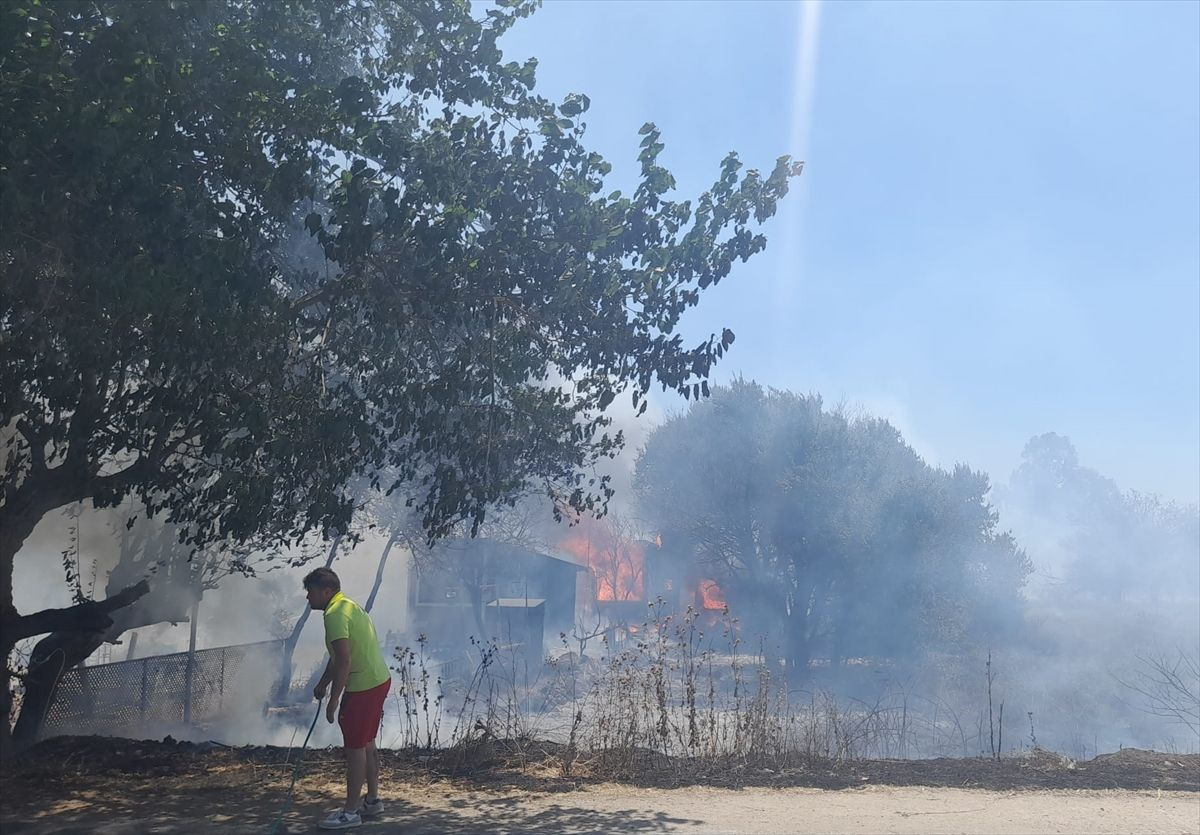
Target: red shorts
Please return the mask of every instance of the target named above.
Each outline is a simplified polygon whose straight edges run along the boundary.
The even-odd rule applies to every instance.
[[[338,721],[343,734],[344,747],[349,749],[364,748],[373,741],[380,728],[384,704],[391,682],[390,678],[379,685],[365,691],[345,692],[341,700]]]

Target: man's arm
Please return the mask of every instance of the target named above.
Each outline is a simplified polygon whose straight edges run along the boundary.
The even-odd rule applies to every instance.
[[[348,682],[351,665],[351,654],[350,641],[347,637],[332,641],[330,645],[331,657],[329,665],[332,669],[332,686],[326,715],[331,723],[336,713],[336,708]]]
[[[314,690],[314,698],[318,700],[323,699],[329,686],[333,682],[334,669],[333,658],[331,657],[319,681]]]

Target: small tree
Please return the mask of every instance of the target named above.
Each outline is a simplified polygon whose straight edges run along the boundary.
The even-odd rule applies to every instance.
[[[1200,738],[1200,661],[1195,653],[1187,653],[1179,649],[1175,658],[1166,655],[1150,656],[1138,656],[1138,669],[1129,681],[1118,679],[1119,683],[1138,695],[1142,701],[1142,708],[1148,713],[1186,727],[1194,737]]]

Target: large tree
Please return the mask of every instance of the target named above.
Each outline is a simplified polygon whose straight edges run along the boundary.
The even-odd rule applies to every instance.
[[[781,653],[796,676],[804,677],[814,653],[826,654],[834,663],[853,654],[899,659],[929,648],[962,646],[965,640],[993,635],[1015,611],[1029,564],[1012,539],[996,529],[996,516],[987,502],[988,478],[961,466],[950,472],[928,467],[887,421],[827,410],[819,397],[764,390],[756,384],[738,381],[653,431],[640,455],[635,480],[643,515],[663,531],[664,547],[682,550],[719,581],[733,611],[750,631],[778,637]]]
[[[653,124],[644,126],[638,185],[629,196],[604,188],[610,165],[582,144],[585,95],[551,103],[533,92],[535,61],[505,63],[497,39],[534,4],[504,1],[473,18],[471,4],[454,0],[231,0],[222,3],[17,0],[0,10],[0,231],[0,431],[5,447],[0,503],[0,650],[40,630],[100,626],[71,609],[34,621],[12,602],[13,561],[38,522],[56,508],[86,499],[101,508],[135,495],[151,514],[165,514],[190,547],[266,534],[290,543],[314,528],[343,531],[354,505],[345,485],[354,474],[395,473],[385,485],[413,502],[430,538],[483,518],[486,508],[535,482],[576,510],[602,506],[609,489],[588,467],[621,447],[603,411],[621,393],[641,405],[651,385],[696,394],[733,334],[686,346],[675,330],[680,316],[711,285],[766,244],[755,227],[771,215],[800,166],[784,157],[765,178],[728,155],[713,186],[694,203],[667,199],[675,181],[657,162],[663,143]]]

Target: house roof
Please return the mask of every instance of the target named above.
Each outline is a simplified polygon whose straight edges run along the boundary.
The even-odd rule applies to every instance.
[[[576,570],[587,570],[587,565],[577,557],[566,552],[556,549],[546,551],[534,550],[517,545],[484,538],[477,539],[456,539],[445,542],[442,547],[450,551],[487,548],[505,555],[548,559],[571,566]]]
[[[588,566],[578,556],[557,550],[551,553],[537,552],[542,556],[570,565],[577,570],[587,570]]]

